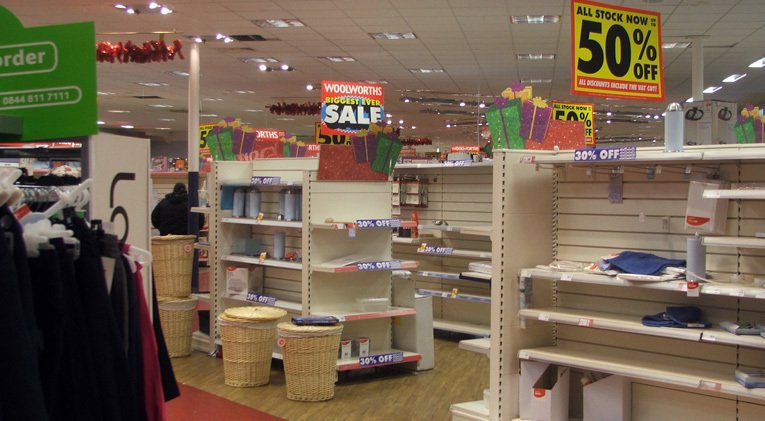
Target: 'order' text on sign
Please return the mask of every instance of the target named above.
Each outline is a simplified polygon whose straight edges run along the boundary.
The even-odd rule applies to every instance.
[[[556,120],[584,121],[585,146],[595,146],[595,132],[593,111],[594,107],[592,103],[579,103],[557,102],[553,102],[553,111],[552,118]]]
[[[571,0],[572,32],[572,93],[576,95],[591,95],[662,101],[665,99],[662,64],[660,14],[655,12],[597,3],[584,0]]]
[[[379,85],[350,82],[322,81],[321,133],[327,135],[352,135],[363,129],[367,129],[369,125],[382,121],[384,114],[383,86]]]

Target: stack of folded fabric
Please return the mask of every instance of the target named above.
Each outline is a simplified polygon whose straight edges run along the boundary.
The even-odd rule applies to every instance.
[[[701,310],[697,307],[689,306],[681,306],[673,307],[671,306],[666,308],[665,312],[660,313],[653,315],[647,315],[642,317],[641,321],[643,325],[653,327],[697,328],[708,328],[712,325],[707,321],[702,320]]]

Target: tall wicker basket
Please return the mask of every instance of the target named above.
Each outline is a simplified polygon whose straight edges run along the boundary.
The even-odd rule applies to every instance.
[[[192,330],[197,299],[189,297],[183,299],[179,299],[175,297],[158,297],[159,317],[165,341],[167,345],[168,353],[170,357],[182,357],[190,355],[191,351]]]
[[[152,237],[152,263],[157,295],[169,297],[188,297],[191,293],[191,282],[193,263],[195,235],[168,235]]]
[[[337,358],[340,339],[343,325],[327,326],[300,326],[289,323],[280,323],[278,327],[280,346],[283,346],[283,357],[288,399],[299,401],[320,401],[332,399],[334,395],[334,389],[337,378]]]
[[[219,322],[223,349],[224,371],[224,381],[226,385],[238,387],[258,386],[268,384],[270,374],[272,354],[275,342],[277,321],[287,315],[286,311],[272,307],[258,306],[251,307],[239,307],[227,309],[219,318]]]

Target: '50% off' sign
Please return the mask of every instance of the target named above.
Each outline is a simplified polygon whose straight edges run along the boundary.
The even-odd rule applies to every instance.
[[[665,97],[662,66],[660,14],[655,12],[622,7],[580,0],[571,0],[572,28],[572,94],[591,95],[663,101]]]

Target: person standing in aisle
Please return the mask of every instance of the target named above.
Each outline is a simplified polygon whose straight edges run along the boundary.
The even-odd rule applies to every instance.
[[[151,217],[152,225],[159,230],[160,235],[185,235],[189,234],[188,230],[189,208],[189,198],[187,189],[184,183],[179,182],[175,184],[173,191],[165,196],[157,205],[152,212]],[[202,228],[204,222],[204,218],[200,218],[198,228]]]

